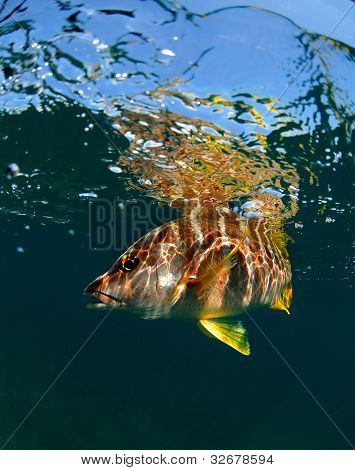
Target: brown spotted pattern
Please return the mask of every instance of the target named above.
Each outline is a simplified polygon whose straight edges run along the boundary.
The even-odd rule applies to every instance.
[[[87,293],[94,295],[103,302],[115,305],[124,305],[137,307],[137,312],[144,317],[167,317],[184,315],[194,319],[234,315],[253,305],[273,303],[280,292],[291,280],[291,269],[280,228],[271,223],[267,218],[239,218],[235,213],[224,207],[213,208],[208,206],[199,206],[179,220],[168,223],[154,230],[133,244],[123,256],[138,258],[139,262],[131,272],[123,272],[120,268],[122,257],[102,276],[88,286]],[[231,266],[224,266],[224,261],[235,247],[238,247]]]
[[[286,237],[282,230],[281,221],[297,212],[297,191],[299,178],[296,169],[281,155],[269,157],[267,147],[248,147],[237,137],[213,124],[173,113],[158,106],[150,109],[136,108],[126,109],[114,125],[131,140],[129,148],[120,154],[119,163],[127,174],[130,185],[149,194],[156,199],[181,208],[182,217],[154,230],[133,244],[106,273],[101,276],[86,289],[86,293],[96,296],[100,301],[115,306],[132,306],[141,315],[148,318],[183,316],[194,319],[220,317],[236,314],[253,305],[265,304],[280,307],[283,289],[291,282],[291,271],[285,244]],[[230,199],[243,201],[242,207],[252,207],[250,218],[240,217],[226,207]],[[289,196],[280,199],[278,190]]]

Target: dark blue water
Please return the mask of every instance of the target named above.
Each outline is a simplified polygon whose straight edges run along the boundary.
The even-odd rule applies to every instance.
[[[294,296],[290,317],[281,312],[261,308],[252,315],[256,323],[245,317],[253,354],[248,358],[202,335],[195,324],[163,321],[148,322],[112,313],[10,441],[6,448],[223,449],[348,448],[355,442],[353,389],[355,384],[353,334],[355,325],[351,259],[352,225],[351,215],[353,167],[354,49],[335,34],[333,39],[306,30],[284,16],[260,9],[237,8],[215,11],[218,2],[209,2],[207,15],[201,15],[201,6],[190,1],[185,7],[166,2],[140,1],[116,2],[27,1],[22,4],[9,0],[0,6],[0,160],[3,173],[0,182],[1,289],[2,295],[0,338],[0,441],[4,443],[103,317],[103,312],[86,309],[82,289],[118,257],[117,250],[95,251],[89,250],[89,197],[79,196],[88,193],[112,200],[118,197],[132,204],[139,197],[157,206],[158,202],[127,183],[136,175],[109,171],[127,142],[116,134],[111,119],[119,122],[127,109],[141,113],[165,109],[192,119],[202,119],[236,134],[247,147],[264,149],[271,159],[283,158],[296,167],[300,178],[299,211],[285,226],[293,241],[289,244]],[[5,167],[13,161],[19,165],[21,175],[7,180]],[[354,9],[347,16],[345,25],[354,20]],[[344,38],[352,33],[342,25]]]

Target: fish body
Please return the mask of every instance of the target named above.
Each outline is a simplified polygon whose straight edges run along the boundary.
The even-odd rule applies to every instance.
[[[287,238],[282,228],[283,221],[297,213],[298,175],[296,169],[283,155],[268,152],[266,139],[257,142],[261,145],[249,147],[238,137],[214,124],[196,118],[192,119],[172,112],[159,106],[143,110],[138,106],[124,111],[115,130],[131,140],[119,156],[119,164],[129,176],[128,183],[133,188],[182,211],[181,218],[157,228],[133,244],[115,263],[110,269],[87,287],[85,293],[96,297],[99,301],[147,319],[164,318],[182,318],[197,322],[203,332],[245,354],[250,351],[246,332],[238,318],[239,314],[255,306],[268,305],[272,308],[288,311],[291,301],[291,267],[285,246]],[[240,205],[238,213],[229,209],[228,203]],[[158,94],[160,100],[168,90],[160,90]],[[155,92],[150,94],[154,102]]]
[[[100,301],[116,307],[129,307],[140,316],[147,319],[164,318],[181,318],[198,321],[207,334],[212,335],[205,327],[210,325],[226,328],[226,322],[253,306],[264,305],[287,310],[290,300],[291,267],[280,230],[266,217],[241,217],[224,206],[213,207],[196,205],[189,213],[178,219],[155,229],[134,243],[114,264],[110,269],[87,287],[84,293],[97,297]],[[240,330],[241,326],[238,321],[233,327]],[[287,301],[282,300],[286,290]]]

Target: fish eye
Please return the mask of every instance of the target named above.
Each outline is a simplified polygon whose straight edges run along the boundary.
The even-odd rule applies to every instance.
[[[133,255],[124,255],[119,262],[118,267],[119,270],[126,273],[131,271],[137,267],[139,263],[139,258]]]

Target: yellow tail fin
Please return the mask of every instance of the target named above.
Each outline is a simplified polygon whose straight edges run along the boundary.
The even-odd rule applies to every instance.
[[[281,310],[286,311],[290,316],[290,312],[289,309],[291,305],[292,299],[292,288],[290,284],[287,284],[283,289],[279,296],[275,299],[274,300],[270,306],[271,309]]]

